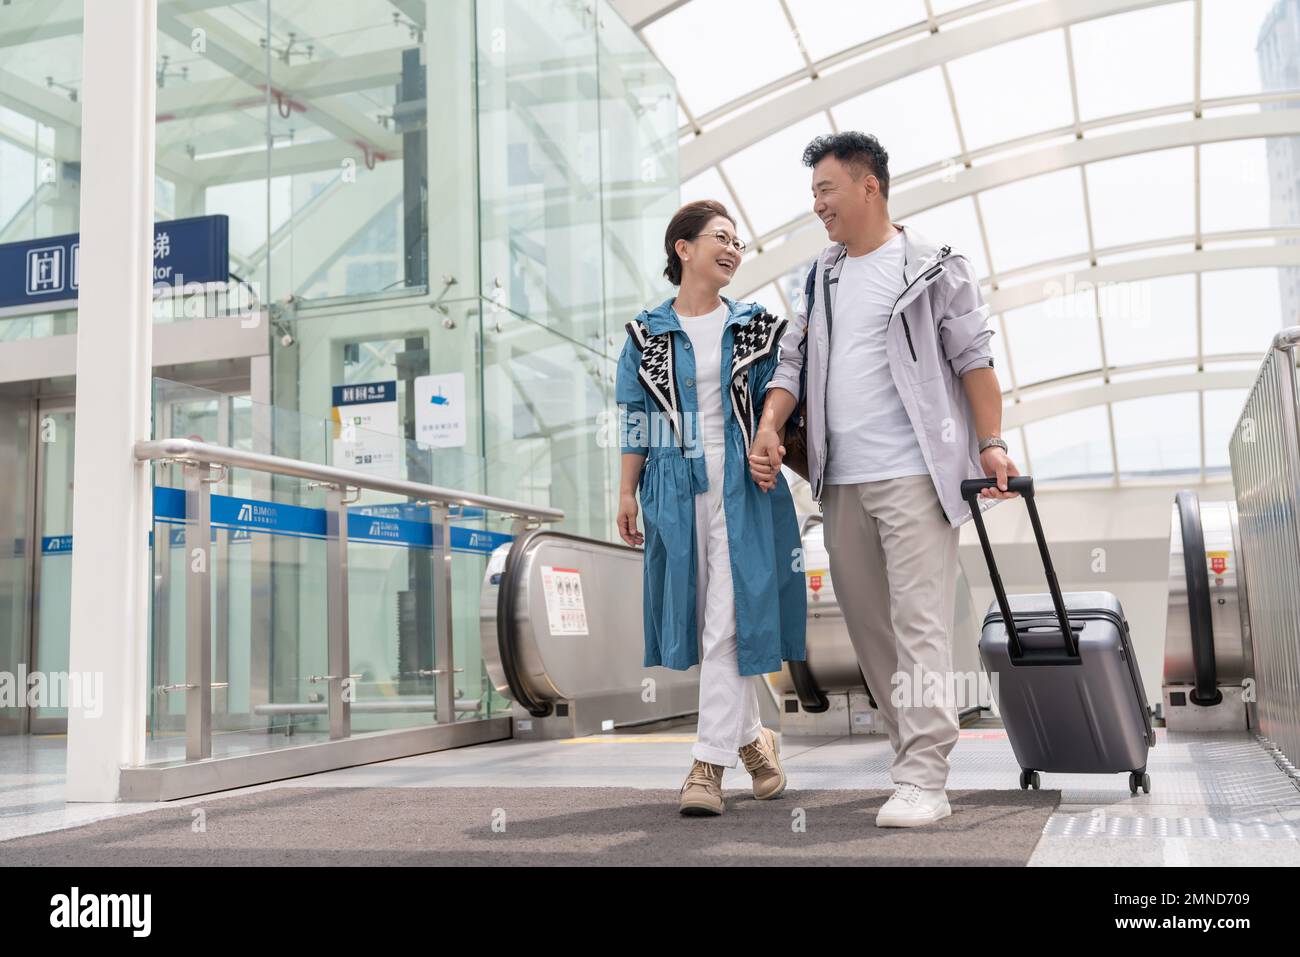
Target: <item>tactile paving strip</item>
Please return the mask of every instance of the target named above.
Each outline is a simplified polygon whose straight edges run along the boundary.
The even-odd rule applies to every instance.
[[[1151,778],[1152,794],[1129,795],[1127,774],[1102,775],[1041,773],[1041,787],[1062,790],[1062,804],[1104,804],[1122,801],[1138,804],[1220,805],[1230,806],[1283,805],[1300,806],[1300,789],[1277,765],[1253,735],[1203,734],[1184,732],[1168,733],[1160,729],[1146,769]],[[787,771],[798,773],[801,786],[820,788],[864,788],[888,786],[893,755],[887,739],[882,736],[854,736],[834,740],[789,758]],[[950,757],[948,789],[1018,789],[1020,769],[1005,733],[983,729],[964,732]]]
[[[1045,837],[1094,838],[1165,839],[1176,838],[1206,840],[1300,840],[1300,828],[1292,822],[1270,820],[1270,814],[1232,813],[1200,816],[1178,815],[1129,815],[1107,814],[1098,809],[1088,813],[1057,812],[1049,820],[1043,831]]]

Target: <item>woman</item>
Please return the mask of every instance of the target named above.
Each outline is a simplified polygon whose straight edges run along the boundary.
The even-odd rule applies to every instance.
[[[756,684],[787,660],[804,660],[806,601],[798,528],[792,498],[783,477],[772,491],[764,491],[752,480],[747,460],[766,386],[778,364],[778,343],[786,324],[755,303],[736,302],[719,295],[739,266],[745,246],[736,236],[735,221],[720,203],[701,200],[682,207],[671,219],[665,235],[666,276],[680,292],[630,323],[619,364],[616,391],[624,431],[618,529],[625,543],[644,546],[644,665],[684,669],[700,664],[698,738],[679,802],[682,814],[721,814],[725,807],[720,788],[723,769],[744,761],[757,799],[776,798],[786,787],[773,733],[760,725]],[[644,536],[637,530],[637,487],[646,525]]]

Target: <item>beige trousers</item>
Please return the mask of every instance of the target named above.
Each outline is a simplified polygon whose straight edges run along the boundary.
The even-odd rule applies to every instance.
[[[896,784],[911,783],[927,789],[944,788],[948,774],[948,757],[958,738],[958,719],[953,696],[936,690],[953,688],[951,648],[956,588],[958,530],[947,522],[928,474],[847,485],[826,485],[823,496],[825,544],[829,554],[832,582],[858,659],[896,753],[890,775]]]

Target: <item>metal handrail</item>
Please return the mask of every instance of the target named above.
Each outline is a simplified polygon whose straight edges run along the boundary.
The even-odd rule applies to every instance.
[[[429,504],[473,506],[503,513],[511,517],[532,522],[554,522],[563,520],[566,513],[558,509],[400,479],[391,479],[357,471],[180,438],[138,441],[135,446],[135,458],[140,461],[167,460],[181,462],[216,464],[312,480],[344,487],[367,489],[408,496]]]
[[[180,438],[136,442],[133,456],[142,463],[162,462],[180,464],[184,473],[185,511],[185,547],[190,558],[185,582],[186,600],[185,681],[164,690],[186,694],[186,759],[196,761],[211,758],[211,701],[214,684],[211,679],[211,596],[212,488],[232,467],[299,478],[325,489],[325,584],[328,673],[310,679],[327,683],[325,711],[328,715],[331,741],[351,737],[352,683],[361,676],[351,673],[348,602],[348,528],[353,490],[367,489],[405,496],[429,507],[429,524],[433,528],[431,556],[434,617],[434,706],[436,723],[449,725],[456,719],[454,674],[462,670],[454,667],[450,522],[452,507],[469,506],[501,513],[511,518],[511,534],[517,537],[532,526],[565,518],[562,510],[421,483],[389,478],[272,455]]]

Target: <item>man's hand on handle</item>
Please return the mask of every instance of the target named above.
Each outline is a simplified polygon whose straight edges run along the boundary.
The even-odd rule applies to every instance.
[[[751,476],[757,485],[765,492],[775,489],[777,479],[786,450],[775,430],[766,428],[759,428],[751,445],[749,460]]]
[[[987,488],[980,491],[980,497],[1003,499],[1019,497],[1018,493],[1006,492],[1007,478],[1021,475],[1014,463],[1002,449],[992,445],[980,454],[980,462],[986,477],[996,477],[998,481],[998,488]]]

